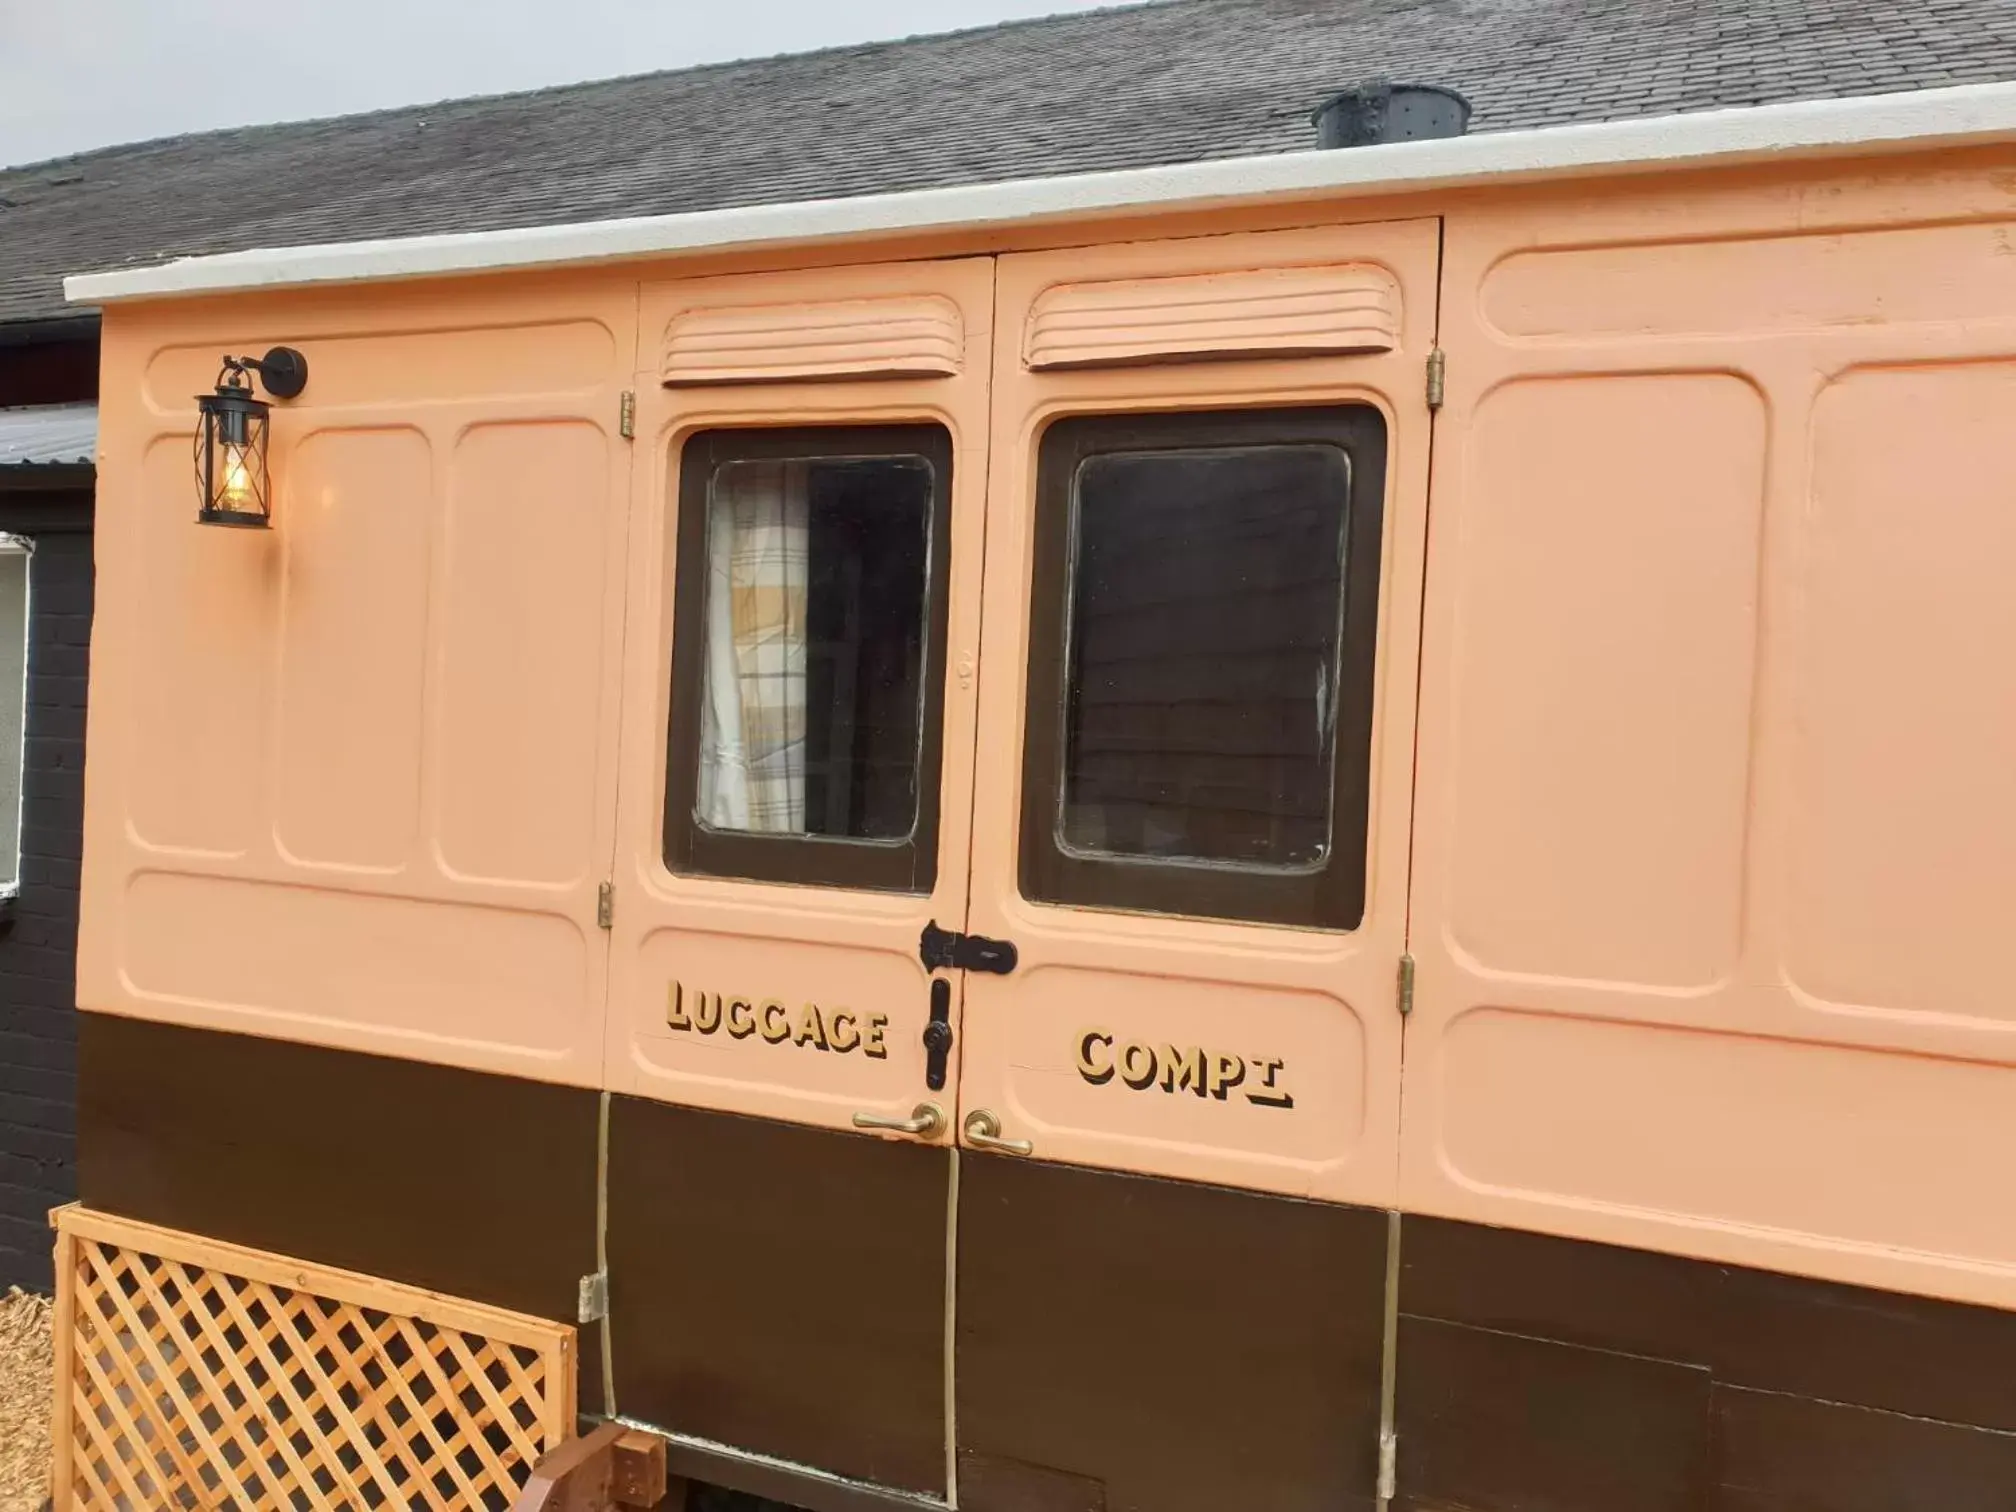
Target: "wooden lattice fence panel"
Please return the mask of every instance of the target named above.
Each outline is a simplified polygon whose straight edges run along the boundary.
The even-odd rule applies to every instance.
[[[573,1432],[575,1407],[575,1329],[371,1278],[127,1221],[73,1206],[56,1212],[54,1487],[57,1512],[151,1512],[155,1509],[316,1509],[507,1509],[539,1457]]]

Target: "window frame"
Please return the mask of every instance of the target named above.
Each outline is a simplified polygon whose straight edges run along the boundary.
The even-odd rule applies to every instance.
[[[1019,891],[1031,903],[1346,932],[1362,924],[1367,884],[1370,786],[1389,432],[1384,413],[1366,402],[1262,409],[1080,414],[1057,418],[1042,433],[1037,452],[1018,868]],[[1098,456],[1308,444],[1336,445],[1347,457],[1342,594],[1332,758],[1330,845],[1320,867],[1273,869],[1249,863],[1100,853],[1069,848],[1061,835],[1068,663],[1074,592],[1077,486],[1083,465]]]
[[[15,781],[11,877],[0,877],[0,901],[17,899],[21,892],[26,793],[28,772],[26,740],[28,727],[35,587],[34,582],[35,539],[10,532],[0,532],[0,557],[18,557],[22,563],[21,646],[21,679],[18,738],[11,751],[0,753],[0,758],[11,763]]]
[[[936,884],[943,762],[944,675],[949,621],[951,499],[955,453],[950,430],[936,421],[885,425],[811,425],[710,428],[687,435],[679,449],[670,688],[661,855],[669,871],[685,876],[929,895]],[[927,521],[924,647],[921,659],[916,817],[907,838],[887,839],[720,830],[701,823],[697,809],[705,677],[709,490],[718,468],[736,462],[921,456],[932,471],[932,495]]]

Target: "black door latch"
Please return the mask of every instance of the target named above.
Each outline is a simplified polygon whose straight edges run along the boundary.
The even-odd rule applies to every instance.
[[[951,983],[943,978],[934,978],[930,984],[930,1018],[923,1032],[923,1041],[927,1054],[926,1086],[932,1091],[941,1091],[946,1084],[948,1055],[955,1038],[950,1023]]]
[[[940,929],[933,921],[926,924],[920,938],[920,958],[927,969],[932,971],[952,969],[987,972],[1004,975],[1014,971],[1019,954],[1013,942]]]
[[[1016,967],[1018,954],[1013,942],[940,929],[933,920],[923,927],[919,944],[920,958],[928,971],[963,970],[1007,974]],[[922,1034],[927,1056],[926,1080],[929,1090],[940,1091],[946,1084],[949,1053],[955,1038],[950,1022],[951,983],[940,976],[930,982],[930,1018]]]

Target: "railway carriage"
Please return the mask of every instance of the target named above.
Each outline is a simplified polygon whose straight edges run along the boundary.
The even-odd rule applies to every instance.
[[[966,1512],[2005,1507],[2016,1493],[2013,1017],[2000,963],[2016,893],[2016,87],[1979,86],[660,218],[206,257],[73,279],[72,297],[104,308],[98,567],[80,961],[82,1206],[63,1222],[65,1493],[92,1507],[222,1474],[235,1364],[158,1399],[165,1438],[102,1369],[199,1275],[227,1277],[186,1325],[193,1351],[278,1348],[229,1278],[319,1307],[292,1335],[304,1411],[432,1425],[440,1450],[239,1448],[304,1505],[500,1505],[581,1414],[656,1434],[676,1476],[815,1510],[956,1507]],[[446,1345],[407,1344],[416,1406],[316,1352],[344,1338],[497,1339],[534,1411]]]

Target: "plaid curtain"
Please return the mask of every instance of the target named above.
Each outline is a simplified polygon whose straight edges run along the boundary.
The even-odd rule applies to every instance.
[[[700,818],[715,828],[771,833],[803,833],[805,800],[807,533],[808,512],[807,463],[732,463],[717,474],[710,495],[706,673],[699,789]]]

